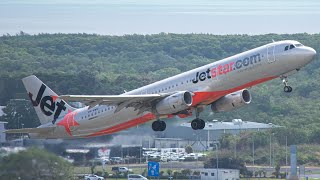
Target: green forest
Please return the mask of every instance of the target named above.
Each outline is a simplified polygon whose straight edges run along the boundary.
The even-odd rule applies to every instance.
[[[30,35],[22,32],[16,35],[5,35],[0,37],[0,105],[9,105],[4,111],[8,114],[0,118],[0,120],[9,122],[8,127],[17,128],[17,123],[13,123],[17,118],[27,127],[34,127],[38,123],[29,119],[37,119],[28,102],[18,103],[9,99],[27,98],[25,90],[20,79],[33,73],[59,94],[119,94],[126,90],[131,90],[165,78],[227,57],[274,41],[290,39],[299,41],[303,44],[312,47],[320,53],[320,34],[283,34],[249,35],[222,35],[200,34],[170,34],[164,33],[149,35],[104,36],[93,34],[46,34]],[[276,79],[249,89],[254,99],[249,106],[227,113],[212,114],[209,110],[202,114],[203,118],[216,119],[223,121],[229,121],[235,118],[240,118],[246,121],[253,121],[278,124],[285,127],[275,135],[279,138],[288,135],[288,144],[315,143],[320,143],[320,99],[319,95],[320,83],[320,66],[319,58],[297,73],[289,77],[289,83],[293,88],[293,93],[284,93],[281,79]],[[13,111],[17,108],[21,110],[19,118]]]

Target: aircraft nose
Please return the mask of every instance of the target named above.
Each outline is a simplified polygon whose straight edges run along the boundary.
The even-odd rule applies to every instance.
[[[316,52],[313,48],[309,47],[307,47],[305,52],[305,56],[309,59],[311,60],[315,57],[317,53]]]

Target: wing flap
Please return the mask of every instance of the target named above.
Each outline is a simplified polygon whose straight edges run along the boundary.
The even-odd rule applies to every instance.
[[[15,129],[9,129],[3,132],[6,133],[43,133],[47,132],[51,130],[54,130],[55,127],[45,127],[41,128],[31,128]]]
[[[67,101],[93,101],[102,100],[105,102],[121,102],[126,101],[132,99],[141,99],[141,100],[153,98],[159,98],[163,96],[164,95],[158,94],[144,94],[140,95],[62,95],[58,97],[60,98]]]
[[[117,105],[117,108],[115,112],[117,112],[124,108],[130,107],[134,107],[136,109],[134,110],[140,109],[144,106],[143,111],[145,111],[151,108],[151,104],[155,101],[161,99],[170,95],[175,92],[171,92],[173,93],[150,94],[130,95],[126,94],[116,95],[62,95],[58,97],[66,101],[72,101],[81,102],[89,106],[89,107],[93,107],[97,105]]]
[[[167,96],[169,94],[143,94],[139,95],[63,95],[58,97],[66,101],[74,101],[81,102],[91,107],[92,107],[99,104],[108,105],[118,105],[120,106],[117,108],[117,112],[118,111],[126,107],[130,107],[133,104],[138,104],[142,103],[143,104],[148,103],[156,99],[159,99]]]

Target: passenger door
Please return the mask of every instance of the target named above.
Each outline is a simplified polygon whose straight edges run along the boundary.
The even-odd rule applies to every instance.
[[[268,63],[272,63],[276,61],[275,54],[275,45],[271,45],[267,47],[267,57]]]

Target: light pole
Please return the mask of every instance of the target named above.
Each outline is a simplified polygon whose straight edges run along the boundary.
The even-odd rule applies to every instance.
[[[253,168],[255,164],[255,149],[254,140],[254,136],[252,136],[252,142],[253,140],[252,145],[253,153],[252,151],[253,155],[252,153],[253,159]]]
[[[236,148],[237,144],[237,137],[238,136],[234,135],[234,155],[235,159],[237,156],[237,146]]]
[[[209,149],[210,145],[209,141],[210,135],[210,130],[208,128],[207,133],[207,152]]]
[[[275,167],[275,162],[274,164],[275,158],[274,147],[274,143],[272,143],[272,166]],[[275,140],[274,136],[274,133],[272,133],[273,140],[274,138]]]
[[[142,154],[142,150],[143,144],[142,142],[143,138],[141,137],[140,141],[141,140],[140,152],[139,157],[139,162],[140,170],[142,173],[142,168],[141,164],[142,156],[141,158]]]
[[[271,136],[271,131],[270,134],[270,149],[269,153],[270,157],[269,158],[269,164],[270,162],[269,166],[271,167],[272,163],[272,158],[271,154],[272,152],[271,145],[272,141]]]
[[[216,162],[217,170],[217,174],[216,172],[217,176],[216,175],[217,178],[216,179],[218,180],[218,175],[219,167],[218,169],[219,164],[218,166],[219,162],[218,155],[218,145],[219,144],[215,143],[214,144],[216,148]]]
[[[22,129],[24,128],[24,123],[21,123]],[[21,133],[21,139],[23,139],[23,133]]]
[[[287,166],[288,161],[287,154],[287,145],[288,147],[287,139],[287,135],[286,138],[286,145],[285,149],[286,157],[286,177],[288,173],[288,166],[287,168],[288,164]]]

